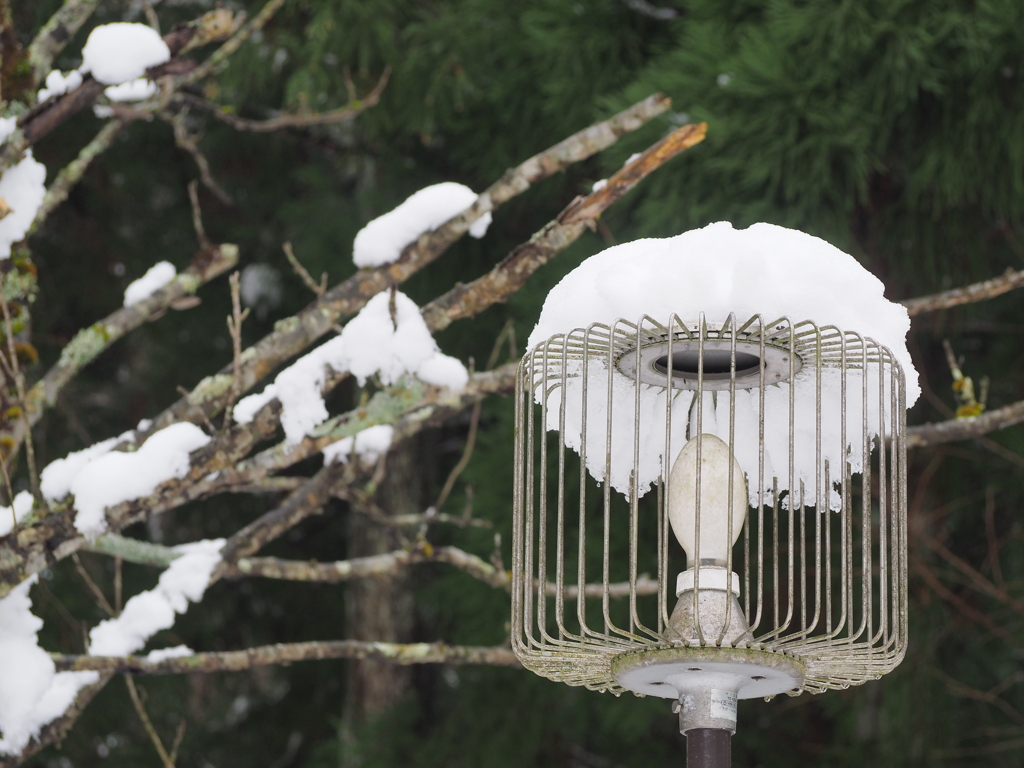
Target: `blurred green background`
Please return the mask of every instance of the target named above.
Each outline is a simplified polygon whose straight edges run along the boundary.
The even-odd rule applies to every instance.
[[[188,118],[231,205],[200,189],[206,227],[213,241],[239,243],[242,268],[260,263],[273,271],[279,291],[263,299],[243,328],[249,344],[312,298],[280,253],[286,240],[314,277],[326,271],[332,284],[352,274],[351,243],[357,229],[426,184],[456,180],[480,191],[522,159],[658,90],[673,98],[673,110],[599,156],[537,186],[499,210],[486,239],[461,242],[402,288],[419,304],[481,274],[628,157],[688,120],[709,122],[708,140],[659,170],[606,214],[601,233],[587,233],[508,302],[439,335],[442,350],[481,366],[505,322],[513,321],[520,353],[548,288],[583,259],[612,242],[677,233],[721,219],[742,227],[759,220],[800,228],[847,250],[883,280],[892,301],[927,294],[1024,267],[1024,2],[1000,0],[288,0],[271,23],[202,89],[205,97],[245,117],[264,118],[279,110],[334,109],[347,103],[345,71],[364,94],[388,66],[393,75],[380,103],[351,123],[265,134],[240,133],[198,112]],[[749,766],[1024,765],[1024,549],[1020,511],[1024,490],[1024,431],[1013,427],[980,440],[915,451],[910,457],[911,636],[905,663],[882,681],[842,692],[742,703],[733,762]],[[352,664],[334,660],[242,673],[140,679],[154,723],[167,743],[183,717],[187,724],[178,766],[373,766],[559,766],[589,768],[683,764],[684,743],[666,702],[574,690],[514,669],[421,667],[411,670],[383,711],[367,710],[350,687]],[[183,268],[196,250],[186,186],[199,173],[164,121],[138,121],[127,129],[30,243],[41,281],[32,335],[46,369],[72,334],[119,307],[124,286],[162,258]],[[230,360],[228,285],[223,278],[201,289],[202,306],[151,322],[99,358],[67,390],[36,434],[42,464],[132,427]],[[220,582],[152,646],[184,642],[198,650],[229,650],[265,643],[352,637],[353,587],[252,581]],[[941,342],[949,338],[969,376],[991,376],[990,408],[1024,399],[1024,301],[1012,292],[994,300],[915,318],[909,341],[926,393],[907,416],[911,425],[948,418],[954,403]],[[508,596],[443,565],[420,565],[408,584],[414,599],[402,607],[408,639],[496,645],[507,637]],[[492,397],[484,406],[478,445],[445,510],[460,512],[472,487],[474,515],[493,521],[494,530],[433,528],[430,541],[489,555],[495,531],[510,541],[512,402]],[[159,765],[120,680],[100,693],[65,740],[29,761],[32,766]],[[104,617],[67,561],[33,590],[47,649],[81,653],[84,631]],[[185,507],[129,534],[175,543],[231,533],[273,505],[275,498],[231,495]],[[352,553],[345,504],[333,502],[328,515],[310,520],[273,545],[266,554],[333,561]],[[416,487],[426,507],[461,454],[469,421],[465,417],[423,437]],[[52,177],[103,124],[88,112],[74,118],[35,148]],[[57,62],[64,71],[78,66],[86,31],[99,22],[144,20],[137,0],[106,0]],[[16,30],[25,44],[60,3],[55,0],[10,0]],[[164,0],[155,6],[165,30],[214,6],[200,0]],[[996,586],[987,592],[914,536],[922,530]],[[156,583],[155,570],[126,565],[126,596]],[[108,559],[82,556],[100,584],[113,583]],[[222,4],[254,14],[262,1]],[[359,394],[347,387],[334,400],[342,408]]]

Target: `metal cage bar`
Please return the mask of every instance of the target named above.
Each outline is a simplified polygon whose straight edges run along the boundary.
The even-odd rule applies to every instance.
[[[903,658],[907,640],[905,385],[903,370],[890,350],[868,338],[837,328],[756,315],[741,323],[733,314],[716,324],[701,316],[691,324],[676,317],[597,324],[543,341],[523,357],[516,380],[512,624],[513,648],[525,666],[549,678],[601,690],[622,691],[612,672],[612,659],[626,652],[678,648],[747,648],[796,658],[805,668],[802,690],[817,692],[861,683],[892,670]],[[684,454],[695,454],[695,481],[674,479]],[[719,498],[709,495],[713,476],[727,486]],[[727,458],[716,458],[712,436],[727,448]],[[680,543],[685,537],[693,551],[687,555]]]

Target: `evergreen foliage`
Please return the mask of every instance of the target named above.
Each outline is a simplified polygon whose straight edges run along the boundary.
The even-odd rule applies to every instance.
[[[593,160],[548,181],[501,209],[486,240],[462,243],[402,289],[419,301],[486,271],[573,198],[678,123],[708,120],[708,141],[655,174],[607,215],[605,235],[587,234],[507,303],[438,337],[444,351],[483,365],[502,326],[511,319],[521,349],[549,287],[609,239],[666,236],[722,219],[740,226],[763,220],[804,229],[851,252],[884,281],[894,301],[990,277],[1024,262],[1024,4],[1016,0],[662,0],[676,18],[654,19],[621,0],[289,0],[260,37],[241,49],[205,96],[245,117],[263,118],[272,110],[329,110],[347,103],[346,71],[362,95],[388,66],[392,78],[380,104],[351,124],[252,136],[193,114],[215,176],[235,199],[229,208],[202,194],[210,238],[240,244],[244,263],[268,263],[281,274],[281,304],[245,323],[248,344],[311,298],[283,261],[279,244],[289,240],[311,275],[326,271],[332,284],[352,273],[351,242],[360,226],[426,184],[454,180],[481,189],[528,155],[657,90],[672,96],[675,111]],[[1024,751],[1024,694],[1019,671],[1024,573],[1024,433],[1018,427],[975,442],[917,451],[911,461],[911,647],[903,666],[882,681],[849,691],[741,704],[735,763],[764,766],[1020,765]],[[514,669],[418,668],[409,699],[353,735],[341,727],[345,662],[315,662],[282,669],[141,681],[162,734],[173,733],[179,714],[188,720],[180,765],[366,766],[635,766],[682,764],[683,741],[665,702],[568,689]],[[195,249],[186,186],[198,173],[163,124],[136,123],[95,166],[31,244],[40,275],[33,334],[46,368],[67,338],[117,306],[124,286],[161,258],[182,267]],[[88,367],[38,434],[42,463],[130,427],[177,399],[177,391],[230,361],[226,290],[206,288],[202,307],[150,324]],[[251,581],[222,582],[163,639],[208,651],[266,643],[345,637],[343,587]],[[911,349],[929,387],[908,421],[937,421],[954,404],[940,342],[949,337],[970,375],[991,375],[990,408],[1024,398],[1022,299],[1013,295],[915,319]],[[512,403],[494,397],[485,404],[476,450],[445,510],[458,513],[468,503],[495,528],[432,529],[430,541],[487,554],[500,533],[507,560],[511,521]],[[416,639],[495,645],[508,635],[508,597],[440,564],[416,570]],[[28,763],[36,766],[156,764],[120,682],[105,689],[63,744]],[[60,568],[40,585],[47,647],[81,651],[81,626],[104,618],[72,569]],[[173,543],[230,533],[269,508],[270,500],[237,496],[192,504],[142,533]],[[343,557],[347,536],[339,514],[310,520],[265,554],[331,560]],[[41,144],[35,154],[53,170],[101,126],[84,113]],[[467,419],[436,432],[435,493],[462,452]],[[983,593],[915,533],[940,542],[1007,592],[1011,602]],[[12,0],[17,29],[35,30],[60,3]],[[993,622],[996,632],[935,592],[934,578]],[[157,5],[164,23],[194,17],[204,3]],[[152,585],[153,570],[130,566],[125,575],[126,596]],[[102,2],[94,22],[119,20],[136,5]],[[77,65],[81,34],[59,61],[65,70]],[[105,584],[99,559],[82,558]],[[1000,541],[999,571],[994,569],[992,539]],[[359,394],[349,387],[336,397],[352,403]],[[251,16],[263,3],[244,0]]]

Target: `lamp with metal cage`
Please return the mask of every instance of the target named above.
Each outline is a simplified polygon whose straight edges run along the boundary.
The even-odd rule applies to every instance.
[[[769,314],[704,316],[724,302],[706,299],[698,276],[686,270],[687,255],[708,238],[711,227],[664,241],[637,241],[593,257],[552,291],[517,378],[512,620],[514,649],[525,667],[554,680],[618,694],[624,691],[673,699],[691,765],[727,765],[738,699],[844,688],[878,678],[901,662],[907,641],[906,473],[904,436],[909,367],[911,396],[916,399],[916,377],[901,342],[899,310],[882,298],[861,329],[838,326],[835,312],[823,323]],[[646,271],[659,281],[649,297],[654,312],[679,298],[674,312],[605,321],[601,315],[642,307],[644,294],[597,304],[623,286],[615,271],[619,260],[635,273]],[[715,238],[728,240],[736,254],[720,268],[740,273],[765,254],[744,255],[742,246],[763,224],[741,232],[716,224]],[[831,246],[806,235],[772,226],[767,234],[818,248]],[[651,243],[674,244],[678,253],[663,249],[650,257]],[[679,265],[686,284],[664,268],[666,262]],[[836,288],[857,303],[857,285]],[[769,312],[788,299],[784,294],[764,303]],[[741,290],[731,299],[739,308],[751,303]],[[795,292],[795,312],[809,304]],[[895,351],[868,333],[888,338]]]

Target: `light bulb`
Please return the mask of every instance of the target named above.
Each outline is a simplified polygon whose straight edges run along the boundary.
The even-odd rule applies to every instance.
[[[744,473],[725,442],[711,434],[703,434],[686,443],[678,455],[671,470],[668,502],[670,523],[676,537],[686,553],[691,570],[696,564],[695,559],[699,555],[701,566],[726,567],[729,552],[741,532],[747,511],[748,497]],[[697,451],[700,444],[700,514],[699,553],[697,546],[696,506],[698,477],[697,466]],[[732,496],[730,509],[729,479],[730,461],[732,468]]]

